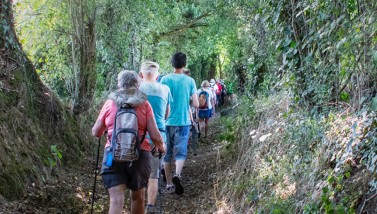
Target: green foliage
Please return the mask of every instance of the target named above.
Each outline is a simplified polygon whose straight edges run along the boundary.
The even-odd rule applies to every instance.
[[[63,156],[62,155],[62,151],[57,148],[57,145],[52,145],[50,148],[50,153],[51,151],[52,158],[50,157],[49,156],[45,163],[52,167],[55,167],[60,165],[61,164],[61,160]]]
[[[29,58],[33,62],[37,72],[42,80],[53,89],[55,90],[62,99],[68,99],[73,92],[72,88],[75,77],[72,70],[70,39],[71,35],[69,31],[69,17],[67,3],[63,1],[59,2],[46,0],[40,1],[29,0],[22,2],[16,2],[15,9],[16,19],[18,24],[16,29],[21,43]]]
[[[221,141],[225,141],[229,142],[226,148],[230,150],[230,146],[236,141],[236,131],[234,121],[232,117],[226,117],[220,119],[221,123],[225,128],[225,131],[218,135],[218,140]]]
[[[361,155],[361,163],[365,165],[372,175],[377,175],[377,136],[376,138],[377,125],[376,112],[370,112],[369,115],[366,111],[361,114],[361,120],[356,123],[352,126],[350,131],[352,133],[347,146],[347,150],[353,149],[353,156],[356,158]],[[371,187],[371,191],[377,190],[377,181],[376,176],[370,183]],[[341,161],[346,161],[345,159]]]
[[[331,175],[329,175],[327,179],[327,185],[323,187],[322,188],[322,192],[320,205],[319,210],[313,207],[307,206],[305,210],[308,213],[321,211],[323,213],[328,213],[326,214],[335,213],[344,214],[348,213],[351,214],[356,213],[354,208],[350,207],[351,204],[349,202],[350,198],[347,196],[343,197],[341,200],[337,200],[337,197],[342,193],[343,187],[343,181],[344,176],[342,175],[337,176]]]

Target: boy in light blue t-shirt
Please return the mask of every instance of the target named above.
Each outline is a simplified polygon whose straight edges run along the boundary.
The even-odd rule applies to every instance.
[[[171,113],[166,122],[167,146],[167,152],[164,160],[165,164],[164,165],[167,184],[166,188],[163,192],[168,193],[174,192],[177,194],[183,194],[184,191],[181,182],[181,175],[187,154],[187,145],[190,132],[191,122],[189,113],[190,99],[191,98],[193,102],[193,106],[197,108],[199,104],[196,92],[196,85],[194,79],[184,74],[183,72],[186,65],[186,54],[177,51],[172,57],[172,65],[174,68],[174,73],[166,75],[162,78],[161,83],[167,85],[170,89],[172,95],[173,101],[171,104]],[[171,162],[175,160],[175,174],[172,178],[172,169]]]

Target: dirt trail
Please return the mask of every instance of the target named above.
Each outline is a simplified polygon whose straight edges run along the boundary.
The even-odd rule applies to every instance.
[[[215,149],[216,145],[215,136],[211,135],[216,128],[215,126],[217,118],[216,118],[211,124],[209,136],[205,141],[199,139],[198,155],[194,156],[192,152],[189,152],[187,160],[182,175],[182,184],[185,188],[185,192],[181,197],[175,194],[167,195],[163,195],[163,209],[164,213],[212,213],[214,212],[213,208],[216,202],[214,196],[214,186],[216,171],[216,159],[219,152]]]
[[[94,177],[93,168],[95,164],[95,154],[84,161],[82,165],[65,171],[57,169],[53,169],[51,175],[47,178],[45,184],[28,184],[27,191],[23,199],[16,201],[10,201],[0,198],[0,213],[90,213],[91,193],[92,192]],[[162,213],[170,214],[177,213],[211,213],[215,212],[214,207],[216,201],[214,197],[214,182],[216,179],[216,160],[218,156],[216,137],[213,133],[220,134],[221,127],[217,126],[219,117],[215,117],[210,124],[209,135],[207,139],[199,139],[197,153],[196,157],[191,150],[189,150],[188,157],[182,173],[182,183],[185,193],[180,196],[173,194],[162,194]],[[96,190],[95,209],[95,213],[107,213],[108,209],[108,194],[102,184],[100,176],[98,176]],[[127,193],[126,198],[126,210],[129,210],[129,197]],[[96,150],[97,143],[93,143],[93,154]],[[103,153],[101,153],[100,161]],[[157,206],[159,201],[157,200]]]
[[[217,146],[216,137],[212,133],[219,133],[218,121],[220,117],[216,116],[211,122],[207,139],[199,139],[197,153],[196,157],[189,148],[188,156],[182,174],[182,184],[185,191],[183,195],[169,194],[162,194],[162,213],[169,214],[207,213],[211,213],[215,212],[214,207],[216,201],[214,197],[214,184],[216,172],[216,159],[218,155],[218,151],[214,148]],[[99,206],[104,211],[101,213],[106,213],[108,202],[108,197],[100,181],[100,197]],[[159,198],[157,198],[156,205],[158,208],[159,204]],[[162,182],[163,188],[166,184]],[[127,209],[129,202],[126,202]],[[126,200],[130,200],[128,196]]]

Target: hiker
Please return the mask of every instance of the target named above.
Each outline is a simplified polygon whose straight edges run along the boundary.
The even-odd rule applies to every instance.
[[[189,111],[191,124],[189,142],[188,140],[189,149],[191,146],[194,156],[198,155],[197,154],[197,146],[198,138],[200,134],[199,130],[199,126],[197,114],[197,108],[194,107],[192,103],[192,101],[190,98],[190,109]],[[191,73],[189,69],[184,69],[184,74],[188,75],[186,76],[191,76]]]
[[[139,89],[147,95],[153,111],[156,120],[157,126],[164,141],[166,144],[166,137],[165,122],[170,112],[170,103],[172,102],[172,98],[168,87],[157,82],[158,72],[159,66],[156,62],[146,61],[141,66],[140,72],[144,81],[140,85]],[[158,188],[158,182],[162,160],[161,162],[162,155],[157,154],[153,155],[151,163],[151,171],[148,184],[147,191],[147,202],[146,213],[157,213],[158,210],[156,209],[155,204],[157,196]]]
[[[220,80],[217,80],[216,83],[217,88],[216,93],[217,106],[220,107],[222,102],[221,95],[223,88],[222,90],[222,85],[220,84]]]
[[[211,89],[213,102],[212,112],[213,116],[215,113],[215,107],[217,107],[217,104],[216,93],[218,89],[218,88],[214,79],[211,79],[209,83],[210,83],[210,89],[209,87],[210,91]]]
[[[208,130],[208,122],[209,120],[212,116],[212,111],[214,104],[213,95],[210,88],[211,87],[210,83],[206,80],[202,82],[201,87],[197,92],[198,93],[199,101],[199,107],[198,114],[200,127],[200,131],[204,129],[204,138],[208,137],[207,136]]]
[[[125,70],[118,73],[118,90],[110,94],[102,108],[95,124],[92,129],[92,134],[97,137],[102,136],[106,130],[108,134],[105,149],[101,170],[102,179],[105,187],[109,191],[110,200],[109,213],[122,213],[124,202],[124,193],[127,187],[131,190],[131,214],[144,213],[144,189],[147,185],[150,172],[151,148],[148,140],[145,136],[147,131],[154,144],[159,152],[164,153],[165,150],[162,136],[158,130],[151,106],[147,100],[147,96],[138,89],[139,82],[137,72]],[[138,159],[131,162],[113,162],[111,166],[107,166],[107,152],[111,145],[110,140],[112,137],[116,112],[120,104],[126,104],[134,108],[137,116],[138,130],[138,135],[139,139],[143,139],[140,143],[140,150]]]
[[[161,83],[167,85],[170,89],[172,95],[173,101],[171,104],[171,113],[166,122],[167,144],[167,152],[164,161],[164,166],[167,183],[164,193],[172,193],[174,192],[179,195],[185,193],[181,181],[181,175],[187,155],[187,146],[191,124],[188,112],[189,112],[189,103],[191,98],[194,107],[198,107],[198,100],[196,92],[196,85],[194,79],[184,74],[183,72],[186,65],[186,54],[177,51],[172,57],[171,62],[175,72],[167,75],[162,78]],[[175,174],[172,178],[172,161],[175,160]]]
[[[224,83],[224,80],[220,80],[221,88],[222,88],[221,93],[221,106],[224,106],[225,102],[225,97],[227,92],[226,91],[226,87]]]

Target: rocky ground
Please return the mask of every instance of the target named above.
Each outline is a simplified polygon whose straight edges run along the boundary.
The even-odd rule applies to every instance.
[[[92,158],[88,158],[80,167],[66,170],[53,169],[51,177],[45,179],[47,180],[45,185],[30,184],[24,199],[16,201],[10,201],[0,198],[0,213],[90,213],[91,197],[94,179],[93,168],[95,164],[95,154]],[[215,117],[211,123],[209,138],[199,140],[198,154],[195,157],[190,149],[182,177],[182,182],[185,193],[179,196],[175,194],[163,195],[158,198],[157,203],[161,200],[161,205],[162,213],[214,213],[216,210],[216,200],[214,186],[216,186],[219,152],[217,148],[219,144],[216,140],[220,127],[217,126],[219,117]],[[107,213],[108,207],[108,195],[102,184],[100,176],[97,176],[96,194],[94,209],[94,213]],[[125,214],[129,209],[129,198],[127,193],[126,201]],[[162,186],[166,185],[162,182]],[[95,153],[95,148],[92,152]]]

